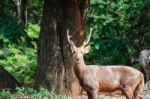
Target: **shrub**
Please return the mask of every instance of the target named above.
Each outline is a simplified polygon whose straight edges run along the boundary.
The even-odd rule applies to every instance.
[[[10,18],[1,18],[0,16],[0,22],[1,20],[0,27],[0,65],[13,75],[19,82],[23,84],[32,86],[34,82],[35,78],[35,72],[37,64],[37,47],[35,39],[38,39],[39,31],[40,30],[39,26],[35,24],[29,23],[27,28],[25,29],[20,25],[18,25],[16,21]]]
[[[2,90],[0,93],[0,99],[11,99],[11,95],[10,91],[6,90]]]
[[[52,92],[50,92],[46,89],[41,87],[39,90],[35,90],[32,88],[28,88],[20,87],[22,88],[17,88],[16,91],[17,92],[13,95],[16,97],[25,97],[25,96],[29,98],[30,99],[30,98],[33,99],[70,99],[72,98],[66,95],[57,95]]]
[[[27,33],[25,32],[23,27],[17,23],[17,21],[9,17],[0,17],[0,40],[3,40],[3,38],[7,38],[9,41],[14,42],[18,42],[18,39],[19,41],[21,37],[26,37],[27,35]]]
[[[28,25],[27,29],[24,30],[26,31],[28,36],[30,37],[28,38],[34,39],[38,39],[40,30],[40,27],[36,24],[28,23]]]
[[[31,86],[34,82],[35,76],[35,72],[37,64],[36,45],[34,48],[30,48],[26,46],[26,43],[23,38],[19,43],[20,44],[12,44],[10,43],[1,50],[0,51],[0,56],[1,60],[0,61],[0,65],[13,75],[20,83],[27,85],[31,84]],[[34,42],[33,44],[35,45]]]

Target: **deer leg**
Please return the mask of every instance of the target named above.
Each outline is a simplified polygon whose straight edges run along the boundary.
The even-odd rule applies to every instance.
[[[97,99],[97,97],[98,91],[96,90],[94,90],[90,93],[92,93],[92,99]]]
[[[92,95],[90,91],[87,91],[88,99],[92,99]]]
[[[134,97],[136,97],[136,99],[142,99],[144,98],[140,95],[139,94],[140,90],[139,89],[140,85],[138,85],[134,92]]]
[[[133,96],[133,92],[131,88],[127,87],[120,90],[123,92],[127,99],[137,99]]]
[[[87,91],[88,97],[88,99],[97,99],[98,90],[97,92],[97,90],[93,90],[91,91]]]
[[[143,99],[143,97],[140,93],[140,91],[141,93],[144,88],[144,79],[141,79],[137,85],[134,91],[134,97],[136,97],[136,99]]]
[[[136,97],[136,99],[139,99],[138,96],[139,89],[138,91],[139,84],[136,89],[134,91],[134,97]]]

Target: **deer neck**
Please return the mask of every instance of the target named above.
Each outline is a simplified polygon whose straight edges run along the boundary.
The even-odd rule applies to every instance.
[[[81,78],[83,74],[83,73],[86,69],[87,68],[84,62],[84,61],[80,63],[76,63],[75,61],[74,65],[74,69],[75,75],[76,75],[78,79],[83,79]]]

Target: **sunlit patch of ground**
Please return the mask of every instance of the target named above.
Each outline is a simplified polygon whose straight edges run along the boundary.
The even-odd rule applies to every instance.
[[[126,99],[126,98],[120,91],[116,91],[116,92],[109,93],[103,92],[99,93],[98,98],[99,99]],[[144,97],[142,98],[145,99],[150,99],[150,90],[147,90],[143,91],[141,94],[140,92],[140,96]],[[75,99],[88,99],[86,94],[85,91],[82,95]]]
[[[109,93],[104,92],[100,92],[98,96],[98,99],[126,99],[126,98],[122,93],[121,91],[117,91]],[[145,86],[144,91],[141,93],[140,94],[141,97],[142,95],[143,99],[150,99],[150,81],[146,83]],[[87,94],[85,92],[85,91],[81,93],[83,94],[77,97],[71,98],[72,97],[68,98],[67,97],[65,98],[53,98],[56,99],[88,99]],[[29,97],[27,96],[21,97],[17,97],[13,96],[11,99],[33,99]],[[33,98],[36,99],[41,99],[39,98]],[[45,99],[49,99],[47,98],[42,98]],[[50,99],[52,99],[51,97]]]
[[[101,92],[100,92],[98,96],[98,99],[126,99],[126,97],[121,93],[123,92],[117,91],[111,93]],[[150,99],[150,81],[148,81],[145,85],[144,91],[141,93],[140,92],[140,96],[141,96],[145,99]],[[88,95],[84,92],[83,91],[82,95],[78,96],[79,97],[75,99],[88,99],[87,96]]]
[[[117,92],[108,93],[104,92],[100,92],[98,96],[98,99],[126,99],[124,95],[123,97],[123,94],[119,91],[115,91]],[[77,98],[78,99],[88,99],[86,94],[85,91],[82,95]]]

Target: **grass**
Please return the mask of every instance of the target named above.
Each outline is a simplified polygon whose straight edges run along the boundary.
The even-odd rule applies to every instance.
[[[71,97],[64,94],[60,94],[58,95],[53,92],[49,92],[48,90],[44,88],[40,88],[39,90],[36,90],[32,88],[18,87],[17,89],[16,87],[16,92],[12,93],[8,90],[7,89],[0,91],[0,99],[72,99]],[[115,95],[107,93],[106,93],[102,93],[97,96],[101,99],[101,98],[108,99],[125,99],[125,97],[118,93],[119,94],[113,94]],[[148,91],[143,93],[144,98],[145,97],[144,99],[150,99],[149,89]],[[79,96],[84,99],[84,98],[87,99],[86,96],[86,95],[81,96],[83,95]]]
[[[50,92],[46,89],[45,88],[41,88],[38,90],[36,90],[32,88],[26,88],[22,87],[20,88],[16,88],[16,92],[15,93],[11,93],[10,91],[6,89],[1,91],[0,94],[0,99],[71,99],[71,97],[64,94],[60,95],[57,95],[52,92]]]

